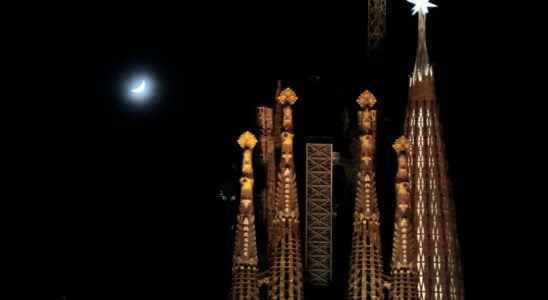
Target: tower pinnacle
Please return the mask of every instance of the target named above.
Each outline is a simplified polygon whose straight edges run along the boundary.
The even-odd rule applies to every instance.
[[[357,179],[354,214],[351,260],[351,266],[348,293],[348,299],[358,300],[375,299],[384,299],[383,282],[383,272],[380,233],[380,220],[378,206],[374,166],[376,126],[376,112],[373,108],[376,102],[375,96],[370,91],[364,91],[356,101],[364,110],[358,112],[358,119],[360,130],[360,141],[361,147],[360,156],[361,160]]]
[[[411,2],[417,4],[419,16],[418,25],[418,50],[414,69],[410,79],[409,95],[404,132],[409,141],[408,159],[409,163],[409,178],[413,208],[413,227],[416,237],[416,258],[419,300],[439,299],[464,299],[461,273],[454,204],[449,192],[449,180],[440,120],[432,68],[429,63],[426,39],[426,15],[428,7],[434,7],[427,0]]]
[[[287,88],[280,92],[280,93],[277,98],[278,102],[283,105],[285,104],[292,105],[298,100],[298,97],[294,91],[290,88]]]
[[[301,254],[300,235],[299,210],[296,175],[294,167],[292,110],[291,106],[299,99],[293,90],[287,88],[281,92],[277,99],[282,106],[283,114],[283,131],[281,135],[281,157],[277,175],[276,196],[274,218],[272,226],[274,231],[273,238],[273,253],[271,269],[271,283],[269,299],[274,300],[304,300],[303,271]]]
[[[361,94],[360,95],[356,101],[361,108],[364,109],[371,109],[377,103],[377,99],[368,89]]]
[[[409,140],[405,137],[401,137],[394,143],[393,147],[398,157],[398,170],[396,176],[396,213],[394,225],[394,231],[392,261],[391,267],[392,285],[392,299],[399,300],[411,300],[418,299],[418,293],[416,267],[415,244],[415,238],[412,217],[413,213],[411,205],[408,153],[410,146]]]
[[[247,131],[243,133],[238,140],[238,143],[242,149],[246,150],[247,149],[253,150],[257,142],[257,140],[253,134],[251,132]]]
[[[406,0],[409,2],[414,4],[413,11],[413,15],[418,14],[418,33],[417,48],[416,59],[413,72],[410,81],[410,85],[413,85],[417,82],[421,82],[427,77],[433,77],[433,70],[431,65],[430,65],[428,53],[426,37],[426,17],[428,13],[428,8],[433,7],[437,7],[436,5],[430,2],[430,0]]]
[[[257,280],[258,262],[255,226],[255,219],[253,203],[253,188],[254,182],[252,160],[252,151],[258,141],[253,134],[247,131],[242,134],[238,140],[238,143],[243,150],[242,171],[242,176],[240,180],[241,189],[240,204],[237,219],[237,223],[232,273],[233,273],[231,292],[231,299],[238,300],[242,299],[247,300],[259,300],[259,292]]]

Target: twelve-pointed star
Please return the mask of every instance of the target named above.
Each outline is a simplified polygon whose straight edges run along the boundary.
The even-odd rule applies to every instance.
[[[414,15],[418,12],[420,14],[424,15],[428,14],[428,9],[431,7],[436,7],[438,6],[430,2],[430,0],[405,0],[408,2],[414,4],[413,11],[412,15]]]

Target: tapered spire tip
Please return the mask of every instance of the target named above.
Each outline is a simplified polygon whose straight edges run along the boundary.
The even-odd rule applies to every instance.
[[[239,137],[238,142],[238,143],[242,149],[248,149],[252,150],[255,146],[257,144],[257,140],[256,137],[251,133],[252,132],[246,131]]]
[[[394,150],[398,153],[408,151],[410,146],[410,142],[408,138],[404,136],[398,138],[393,145]]]
[[[362,109],[369,108],[369,109],[373,107],[377,102],[377,100],[373,93],[368,90],[365,90],[358,98],[356,101]]]
[[[290,88],[287,88],[280,92],[280,93],[277,98],[278,102],[283,105],[286,104],[293,105],[298,99],[298,97],[294,91]]]

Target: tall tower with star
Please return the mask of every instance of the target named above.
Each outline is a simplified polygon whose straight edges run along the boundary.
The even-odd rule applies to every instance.
[[[433,68],[430,64],[428,55],[426,33],[426,24],[428,9],[436,6],[428,0],[406,0],[414,5],[412,14],[418,14],[418,42],[416,59],[413,71],[410,77],[409,94],[405,125],[405,136],[410,139],[409,156],[409,166],[412,201],[414,208],[414,229],[416,234],[417,248],[417,271],[419,299],[464,299],[457,235],[454,203],[450,196],[448,175],[438,106],[435,89]]]
[[[255,216],[253,202],[253,189],[254,183],[252,159],[252,151],[258,141],[253,134],[249,132],[244,132],[238,140],[238,143],[243,150],[242,171],[242,176],[240,180],[241,192],[239,210],[237,217],[235,244],[233,259],[231,297],[230,299],[237,300],[259,300],[259,287],[257,278],[258,266],[258,261],[255,225]]]
[[[292,105],[297,101],[298,97],[292,89],[288,88],[280,92],[277,98],[282,110],[281,157],[277,171],[276,196],[274,211],[274,217],[272,225],[273,249],[271,267],[271,274],[269,300],[304,300],[303,269],[301,251],[299,208],[293,146],[294,142]]]
[[[348,293],[348,299],[358,300],[377,299],[385,299],[384,294],[383,269],[380,230],[380,213],[378,207],[374,163],[377,124],[376,111],[374,107],[377,101],[374,95],[370,91],[365,91],[359,97],[357,101],[363,110],[358,112],[358,119],[360,131],[360,165],[357,179],[353,226],[350,275]]]

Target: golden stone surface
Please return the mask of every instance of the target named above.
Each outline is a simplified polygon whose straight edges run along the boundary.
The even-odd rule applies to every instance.
[[[252,132],[246,131],[239,137],[238,142],[241,148],[246,149],[253,149],[255,146],[257,142],[257,141],[256,137],[251,133]]]
[[[399,153],[401,152],[408,151],[410,146],[410,142],[409,139],[404,136],[402,136],[396,140],[393,146],[394,150]]]
[[[362,109],[368,108],[372,108],[377,102],[377,100],[373,93],[368,90],[365,90],[358,98],[356,102],[359,104]]]
[[[286,104],[293,105],[298,99],[298,97],[294,91],[290,88],[286,88],[281,92],[277,98],[278,102],[283,105]]]

